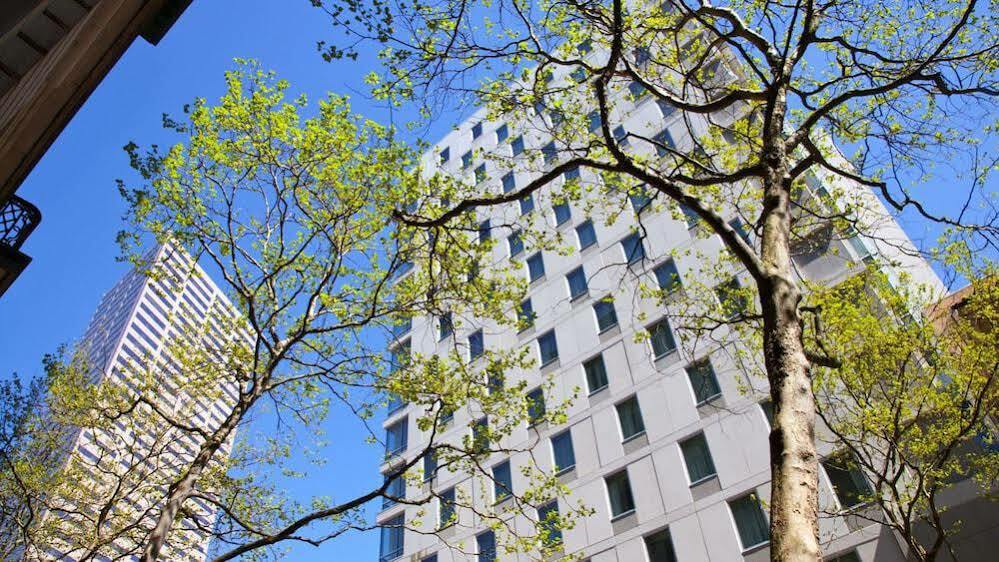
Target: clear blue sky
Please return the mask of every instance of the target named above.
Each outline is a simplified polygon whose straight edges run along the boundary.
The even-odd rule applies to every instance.
[[[121,225],[123,206],[116,189],[115,178],[129,178],[128,161],[121,147],[132,140],[144,146],[168,140],[161,128],[161,113],[180,114],[183,105],[200,95],[214,100],[223,90],[222,76],[234,57],[254,58],[291,81],[294,91],[305,91],[313,100],[329,90],[352,94],[355,110],[384,122],[388,115],[364,101],[362,77],[372,68],[372,61],[325,63],[316,52],[315,43],[333,33],[330,24],[305,0],[196,0],[162,42],[155,48],[140,40],[133,45],[75,117],[17,193],[40,207],[44,220],[22,249],[35,259],[0,302],[0,373],[37,374],[42,356],[81,336],[102,294],[125,272],[125,266],[115,261],[118,251],[114,238]],[[321,480],[309,482],[310,491],[326,493],[340,499],[355,495],[378,483],[378,450],[362,442],[363,434],[349,416],[331,419],[331,461]],[[377,534],[353,534],[318,549],[301,547],[294,550],[291,560],[377,560]],[[431,127],[425,138],[434,140],[463,115],[457,113]],[[922,239],[935,230],[917,220],[906,224],[912,238]],[[932,198],[945,203],[948,194],[943,190]]]

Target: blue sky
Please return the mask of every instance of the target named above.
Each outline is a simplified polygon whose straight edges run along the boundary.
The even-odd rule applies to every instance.
[[[141,145],[172,142],[161,129],[161,113],[180,114],[182,106],[200,95],[214,100],[223,91],[223,71],[232,67],[233,57],[254,58],[291,82],[294,92],[305,91],[313,100],[329,90],[352,96],[355,110],[384,122],[389,115],[364,100],[362,77],[374,67],[372,61],[325,63],[316,52],[315,43],[333,33],[330,23],[305,0],[196,0],[157,48],[138,40],[99,86],[17,193],[40,207],[44,220],[22,249],[35,260],[0,301],[0,372],[32,376],[38,373],[43,355],[81,336],[102,294],[125,272],[125,265],[117,262],[118,248],[114,241],[124,209],[114,179],[131,177],[123,146],[132,140]],[[332,439],[330,464],[319,481],[309,481],[310,490],[344,499],[364,491],[379,482],[377,467],[379,451],[363,442],[363,433],[350,416],[333,417],[330,422]],[[376,560],[378,547],[375,532],[338,539],[320,549],[297,547],[289,560]],[[463,116],[458,112],[423,133],[432,142]],[[935,230],[916,220],[905,225],[916,240],[932,237]],[[930,198],[946,203],[947,194],[943,191]]]

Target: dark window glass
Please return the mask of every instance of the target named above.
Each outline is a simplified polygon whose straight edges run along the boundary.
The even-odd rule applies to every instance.
[[[589,113],[587,118],[588,122],[588,128],[590,132],[594,132],[600,129],[602,121],[600,115],[599,111],[593,111]]]
[[[542,388],[535,388],[527,393],[526,397],[528,410],[528,421],[529,425],[534,425],[543,421],[546,411],[544,396]]]
[[[680,443],[681,449],[687,469],[689,480],[693,484],[715,475],[716,471],[704,433],[700,433]]]
[[[529,194],[519,199],[520,212],[522,216],[530,212],[534,209],[534,202],[533,195]]]
[[[563,202],[557,204],[553,207],[555,216],[556,224],[559,225],[563,224],[567,222],[571,219],[571,212],[570,208],[568,204]]]
[[[396,504],[398,499],[403,499],[405,496],[405,480],[401,475],[397,475],[393,478],[389,478],[386,474],[385,479],[387,486],[385,492],[385,496],[383,496],[382,509],[386,509]]]
[[[592,51],[592,43],[590,39],[586,39],[577,45],[577,50],[582,54],[586,54]]]
[[[472,151],[468,151],[463,154],[461,159],[463,168],[467,168],[471,166],[472,162]]]
[[[746,225],[740,218],[736,217],[728,222],[729,226],[748,244],[752,244],[750,233]]]
[[[553,501],[538,508],[539,528],[542,537],[542,541],[546,547],[552,547],[562,543],[562,536],[558,518],[559,514],[557,501]]]
[[[398,396],[394,394],[389,394],[387,404],[387,414],[390,415],[402,409],[406,405],[405,401]]]
[[[720,395],[721,393],[712,365],[709,360],[705,359],[691,364],[686,367],[686,371],[694,393],[695,399],[697,404],[702,404]]]
[[[455,500],[455,488],[450,488],[441,492],[439,496],[439,528],[444,528],[454,524],[456,519]]]
[[[662,529],[644,538],[645,545],[649,562],[677,562],[675,553],[672,542],[670,533],[668,529]]]
[[[585,80],[587,76],[587,72],[585,68],[581,67],[578,67],[570,73],[570,77],[577,83],[581,83]]]
[[[439,155],[440,163],[443,164],[448,162],[450,158],[450,151],[449,146],[440,151]]]
[[[871,493],[871,489],[854,459],[848,454],[841,454],[825,460],[822,464],[835,492],[836,497],[843,509],[848,509],[864,503]]]
[[[773,419],[774,415],[773,404],[769,398],[759,403],[759,405],[763,413],[768,424],[768,426],[773,427]]]
[[[675,351],[676,346],[668,319],[664,318],[649,327],[650,339],[655,358],[659,358],[667,355]]]
[[[478,552],[478,558],[477,562],[496,562],[496,548],[494,532],[490,530],[476,536],[476,540]]]
[[[436,457],[432,451],[428,451],[423,458],[423,481],[431,481],[436,475],[438,469],[438,465]]]
[[[405,450],[408,444],[408,419],[404,418],[386,428],[386,454],[391,455],[399,453]]]
[[[619,125],[613,129],[613,136],[615,140],[620,144],[626,144],[628,134],[626,130],[623,126]]]
[[[680,287],[681,284],[679,275],[675,263],[673,259],[669,259],[655,268],[654,272],[659,288],[667,293],[671,293]]]
[[[543,259],[541,252],[537,252],[527,259],[527,263],[530,281],[535,281],[545,276],[545,271]]]
[[[538,341],[541,365],[545,365],[559,358],[556,338],[554,330],[551,330],[539,336]]]
[[[633,396],[617,404],[616,409],[618,416],[622,434],[622,439],[626,441],[644,432],[645,428],[640,408],[637,397]]]
[[[654,138],[657,155],[662,156],[666,155],[669,151],[671,149],[675,148],[675,144],[672,137],[667,129],[662,129]]]
[[[380,551],[379,562],[388,562],[401,557],[404,549],[404,515],[399,515],[387,521],[381,525],[380,532]]]
[[[482,123],[480,122],[473,125],[472,129],[472,133],[473,139],[477,139],[482,133]]]
[[[513,172],[507,172],[502,178],[502,185],[504,193],[507,193],[514,190],[516,187],[516,183],[515,176]]]
[[[501,142],[505,140],[508,136],[508,126],[505,124],[501,124],[496,130],[496,136],[497,142]]]
[[[629,92],[633,100],[638,100],[646,95],[648,91],[643,85],[636,81],[632,81],[628,86]]]
[[[409,338],[392,349],[391,354],[391,371],[396,372],[406,367],[410,361],[411,355],[411,344]]]
[[[569,181],[580,178],[580,171],[578,166],[574,166],[564,172],[563,176],[565,181]]]
[[[635,213],[639,214],[651,205],[652,199],[649,194],[646,186],[642,185],[633,189],[629,194],[629,199],[632,207]]]
[[[569,289],[570,297],[575,299],[584,295],[588,292],[588,287],[585,272],[582,266],[580,266],[568,273],[566,277]]]
[[[472,446],[477,451],[484,451],[488,449],[490,445],[488,430],[488,419],[484,417],[475,421],[472,426]]]
[[[622,240],[621,244],[624,251],[625,258],[629,264],[639,262],[645,258],[645,251],[640,237],[638,233],[632,233]]]
[[[589,247],[597,243],[597,239],[594,227],[591,220],[587,220],[576,227],[577,236],[581,250]]]
[[[476,183],[480,183],[486,179],[486,164],[481,164],[476,167],[474,174],[475,179]]]
[[[452,313],[446,312],[439,320],[439,339],[444,339],[452,334],[454,329],[453,324]]]
[[[502,371],[490,371],[487,380],[487,391],[491,394],[503,389],[505,384],[505,376]]]
[[[550,164],[556,160],[557,156],[557,151],[556,146],[554,142],[550,142],[544,146],[542,150],[545,164]]]
[[[479,224],[478,231],[479,241],[482,242],[491,238],[491,231],[490,220],[486,219]]]
[[[437,554],[433,554],[426,557],[422,558],[420,562],[438,562],[438,558]]]
[[[588,392],[593,393],[604,388],[608,385],[608,378],[605,363],[601,355],[597,355],[584,363],[584,370],[586,377]]]
[[[724,316],[730,319],[735,318],[749,309],[749,303],[747,297],[742,290],[738,278],[734,277],[727,281],[715,287],[715,293]]]
[[[470,359],[473,360],[484,354],[484,338],[482,330],[478,330],[471,334],[468,339],[469,353]]]
[[[517,136],[511,143],[511,149],[514,156],[518,155],[524,152],[524,141],[522,136]]]
[[[684,217],[686,224],[688,228],[692,228],[697,225],[700,219],[699,215],[691,208],[684,204],[680,204],[680,209]]]
[[[605,299],[603,299],[594,304],[594,310],[596,317],[599,332],[603,332],[617,325],[618,321],[613,301]]]
[[[659,108],[663,118],[667,118],[675,112],[676,108],[671,104],[665,100],[657,99],[656,102]]]
[[[509,461],[505,461],[496,465],[492,469],[492,475],[494,483],[494,501],[498,502],[512,494],[513,490],[512,476],[511,467]]]
[[[729,502],[729,506],[736,524],[743,550],[747,550],[765,543],[769,541],[769,525],[760,503],[751,493]]]
[[[522,328],[525,329],[533,325],[535,319],[535,315],[531,299],[527,299],[522,301],[518,310],[518,319]]]
[[[627,472],[626,469],[607,477],[605,481],[610,502],[611,512],[612,518],[617,517],[630,512],[635,509],[634,501]]]
[[[507,239],[511,258],[512,257],[517,255],[524,250],[524,244],[519,232],[514,232]]]
[[[551,440],[555,470],[561,472],[574,467],[576,463],[574,453],[570,430],[566,430],[552,437]]]
[[[651,53],[649,49],[645,47],[639,47],[634,49],[633,54],[634,54],[635,62],[639,65],[643,65],[649,61],[651,57]]]

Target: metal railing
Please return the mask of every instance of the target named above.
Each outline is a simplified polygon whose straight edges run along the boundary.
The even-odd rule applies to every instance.
[[[41,220],[41,212],[32,204],[17,196],[13,196],[0,207],[0,244],[17,251]]]

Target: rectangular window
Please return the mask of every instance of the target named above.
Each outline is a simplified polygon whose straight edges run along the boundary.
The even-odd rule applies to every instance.
[[[669,322],[667,318],[663,318],[648,328],[650,339],[654,354],[655,359],[663,357],[675,351],[676,347]]]
[[[492,475],[494,483],[494,502],[499,502],[512,494],[513,490],[512,475],[510,463],[508,460],[495,465],[492,469]]]
[[[576,464],[570,430],[565,430],[551,438],[554,466],[556,472],[563,472],[573,468]]]
[[[504,141],[508,136],[508,126],[505,124],[501,124],[496,130],[496,137],[497,143]]]
[[[752,245],[750,233],[744,222],[740,218],[736,217],[728,222],[729,226],[748,244]]]
[[[461,158],[462,162],[462,168],[469,168],[472,163],[472,151],[468,151],[463,154]]]
[[[387,521],[380,526],[380,551],[379,562],[389,562],[402,556],[404,549],[404,515],[401,514]]]
[[[645,258],[645,252],[640,235],[637,233],[632,233],[622,240],[621,244],[624,251],[625,258],[630,265],[641,261]]]
[[[639,185],[632,189],[632,190],[629,194],[629,199],[633,209],[636,214],[640,214],[651,205],[652,199],[648,192],[648,188],[644,185]]]
[[[570,77],[577,83],[581,83],[585,81],[587,76],[587,70],[583,67],[577,67],[570,73]]]
[[[525,215],[531,212],[534,208],[534,200],[532,194],[529,194],[519,199],[520,213],[521,215]]]
[[[666,101],[661,99],[657,99],[656,102],[661,114],[664,119],[668,117],[674,113],[676,109],[673,105]]]
[[[588,124],[588,128],[589,132],[595,132],[601,128],[602,120],[599,112],[595,110],[588,114],[587,118]]]
[[[528,413],[528,422],[529,426],[535,425],[544,420],[546,409],[543,391],[540,387],[528,392],[526,396]]]
[[[700,482],[716,475],[716,471],[705,436],[702,432],[681,442],[680,446],[691,485]]]
[[[613,135],[614,139],[617,143],[622,145],[627,144],[628,134],[626,130],[623,126],[619,125],[613,129]]]
[[[654,268],[654,273],[659,287],[664,293],[669,294],[680,288],[681,282],[674,260],[672,258]]]
[[[505,381],[505,377],[502,371],[490,371],[487,378],[487,390],[490,395],[504,388]]]
[[[490,219],[486,219],[479,224],[478,231],[478,237],[480,242],[483,242],[491,238],[491,232]]]
[[[474,124],[472,130],[472,134],[473,140],[481,136],[483,128],[481,122]]]
[[[592,394],[608,386],[608,378],[605,363],[601,355],[598,355],[586,361],[583,365],[587,384],[588,392]]]
[[[482,452],[486,451],[490,445],[488,427],[488,417],[482,417],[474,422],[471,429],[472,446],[475,451]]]
[[[394,322],[392,326],[392,333],[393,337],[398,338],[410,332],[412,328],[412,318],[407,317],[405,318],[401,318]]]
[[[636,81],[629,82],[628,89],[630,94],[632,98],[632,100],[637,101],[649,93],[643,85]]]
[[[699,223],[700,219],[699,215],[693,209],[686,205],[680,203],[680,210],[684,217],[685,222],[688,229],[695,227]]]
[[[649,49],[645,47],[639,47],[635,48],[633,52],[636,64],[641,66],[648,62],[651,57],[651,53]]]
[[[423,457],[423,481],[426,482],[432,480],[436,475],[438,469],[438,465],[436,457],[433,451],[427,451]]]
[[[529,275],[529,280],[532,282],[544,277],[545,273],[543,258],[541,252],[537,252],[527,259],[527,263]]]
[[[612,300],[605,298],[594,304],[594,311],[597,319],[598,331],[602,333],[612,328],[618,324],[618,320],[615,308]]]
[[[406,367],[411,359],[411,343],[409,339],[402,342],[391,351],[391,371],[396,372]]]
[[[580,171],[578,166],[573,166],[575,167],[570,168],[563,173],[563,177],[566,182],[580,178]]]
[[[452,334],[454,330],[452,314],[450,311],[442,315],[439,320],[439,340],[443,340]]]
[[[579,225],[575,228],[580,248],[582,250],[594,245],[597,243],[597,238],[593,224],[590,219]]]
[[[511,143],[511,148],[513,156],[516,156],[524,152],[524,141],[522,136],[517,136]]]
[[[482,183],[486,178],[486,165],[483,163],[476,167],[474,174],[475,179],[476,183]]]
[[[629,479],[626,469],[605,478],[605,483],[607,490],[609,500],[612,519],[619,517],[634,511],[635,506]]]
[[[691,364],[686,367],[686,372],[694,394],[696,404],[703,404],[719,396],[721,392],[717,379],[710,360],[706,359]]]
[[[730,501],[729,506],[737,528],[742,548],[745,551],[769,542],[769,525],[760,503],[752,493]]]
[[[476,536],[476,540],[478,553],[477,562],[496,562],[496,551],[495,536],[493,531],[489,530]]]
[[[643,538],[648,558],[648,562],[677,562],[677,560],[672,542],[671,535],[668,529],[663,529]]]
[[[468,338],[469,356],[470,360],[474,360],[484,354],[484,337],[483,332],[481,329],[470,334]]]
[[[653,139],[655,142],[655,149],[658,156],[665,156],[670,150],[675,148],[675,144],[668,130],[669,129],[662,129]]]
[[[448,162],[450,158],[450,151],[449,146],[440,151],[439,156],[440,164],[444,164]]]
[[[537,339],[539,348],[540,360],[542,366],[546,365],[558,359],[559,355],[557,345],[556,336],[554,330],[550,330],[543,334]]]
[[[455,495],[455,490],[453,487],[441,492],[439,496],[439,528],[444,528],[448,527],[456,522]]]
[[[582,266],[581,266],[569,272],[566,276],[570,297],[574,299],[581,297],[588,293],[588,286],[585,272]]]
[[[645,428],[638,400],[635,395],[615,405],[619,421],[622,437],[622,441],[626,441],[639,435],[645,432]]]
[[[534,325],[535,315],[531,299],[528,298],[520,303],[518,311],[518,320],[522,330]]]
[[[397,475],[393,478],[389,478],[386,474],[385,481],[387,484],[383,498],[382,505],[383,510],[396,505],[398,499],[404,499],[405,495],[405,481],[402,475]]]
[[[557,501],[552,501],[540,507],[537,511],[539,523],[539,530],[543,544],[549,548],[556,546],[562,543],[562,536],[559,521],[559,514]]]
[[[852,455],[848,453],[843,453],[822,461],[822,465],[831,483],[840,506],[844,509],[849,509],[867,502],[872,491]]]
[[[395,394],[388,394],[387,406],[386,407],[388,416],[404,408],[406,404],[405,401]]]
[[[561,225],[567,222],[571,219],[571,210],[568,204],[564,202],[557,204],[553,207],[556,225]]]
[[[715,287],[715,293],[722,311],[723,316],[729,319],[734,319],[749,309],[749,303],[747,297],[743,291],[737,277],[732,277],[729,281],[722,283]]]
[[[405,450],[408,444],[408,419],[404,418],[386,428],[386,455],[392,455],[397,454]]]
[[[507,172],[502,178],[502,186],[504,193],[508,193],[512,191],[516,188],[516,182],[514,172]]]
[[[511,258],[521,253],[524,249],[524,245],[519,231],[518,231],[511,234],[507,239],[510,256]]]
[[[554,142],[550,142],[543,147],[542,152],[545,164],[550,164],[556,160],[557,156],[557,151],[556,146]]]
[[[432,554],[421,559],[420,562],[438,562],[438,558],[437,554]]]

